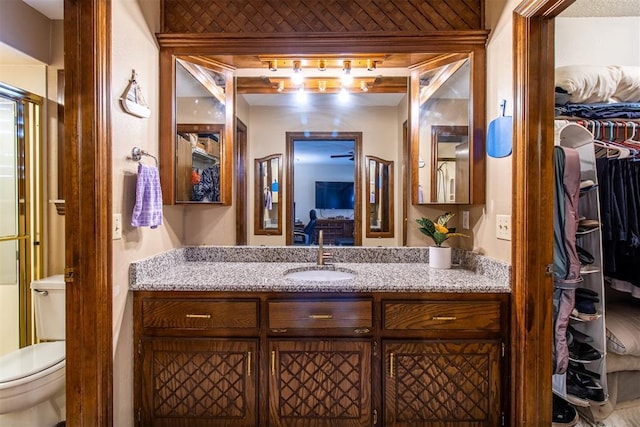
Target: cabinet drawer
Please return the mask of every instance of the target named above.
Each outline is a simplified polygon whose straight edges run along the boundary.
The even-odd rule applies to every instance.
[[[273,301],[268,303],[268,316],[269,328],[273,329],[306,328],[372,328],[372,302],[368,300],[359,301]]]
[[[142,311],[142,323],[144,328],[175,328],[198,329],[239,328],[258,328],[258,300],[252,300],[241,301],[211,300],[144,300]]]
[[[385,301],[383,305],[383,324],[385,329],[400,330],[440,329],[449,330],[478,330],[499,331],[501,327],[500,303],[496,301],[487,301],[449,302],[445,301],[399,302]]]

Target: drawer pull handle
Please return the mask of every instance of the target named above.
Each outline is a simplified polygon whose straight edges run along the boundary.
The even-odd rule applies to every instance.
[[[356,328],[355,330],[354,328],[354,333],[359,334],[365,334],[370,332],[370,329],[368,328]]]
[[[287,332],[287,329],[285,328],[274,328],[276,329],[272,329],[270,330],[274,333],[283,333]]]
[[[253,352],[249,351],[247,353],[247,376],[250,377],[251,377],[251,363],[252,353]]]
[[[211,317],[211,315],[209,314],[186,314],[186,318],[193,318],[210,319]]]
[[[332,314],[312,314],[308,316],[311,319],[322,319],[326,320],[334,318]]]
[[[275,351],[272,351],[271,354],[271,372],[272,376],[275,376]]]
[[[394,354],[392,351],[390,354],[390,363],[389,374],[392,379],[394,376]]]
[[[433,320],[449,321],[453,321],[457,319],[457,317],[455,316],[433,316],[432,319]]]

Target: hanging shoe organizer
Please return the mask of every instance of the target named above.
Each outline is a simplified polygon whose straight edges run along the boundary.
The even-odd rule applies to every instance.
[[[556,130],[556,145],[576,150],[580,160],[580,193],[578,201],[578,223],[576,235],[576,247],[581,266],[580,270],[581,282],[577,285],[574,308],[571,312],[567,333],[567,341],[569,345],[569,366],[566,373],[553,375],[553,393],[575,406],[583,417],[593,421],[593,417],[590,408],[605,404],[608,398],[608,392],[606,378],[606,334],[604,310],[605,304],[602,249],[602,238],[600,226],[599,194],[597,188],[597,175],[593,136],[586,128],[574,123],[569,123]]]

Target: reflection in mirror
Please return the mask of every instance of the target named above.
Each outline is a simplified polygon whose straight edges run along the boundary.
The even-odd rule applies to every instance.
[[[176,140],[176,201],[183,202],[220,202],[220,159],[222,139],[224,134],[224,125],[191,124],[178,124]]]
[[[431,156],[432,160],[431,170],[436,172],[431,174],[431,190],[430,201],[438,203],[453,203],[457,201],[469,201],[469,143],[468,126],[431,126],[432,152]]]
[[[267,235],[282,235],[282,201],[280,197],[280,185],[282,178],[282,154],[275,154],[255,160],[255,203],[254,234]]]
[[[366,221],[367,225],[366,234],[367,237],[394,237],[393,190],[393,162],[384,160],[373,156],[366,156],[366,180],[368,187],[368,207],[366,211]]]
[[[413,176],[414,203],[420,204],[435,203],[470,203],[469,190],[470,181],[469,146],[468,128],[470,121],[470,61],[467,55],[458,54],[449,56],[432,66],[423,68],[418,75],[419,82],[415,99],[419,108],[417,141],[412,144],[414,154],[412,161],[417,172]]]
[[[226,78],[224,73],[187,60],[178,58],[176,62],[176,135],[175,202],[181,203],[190,202],[204,202],[221,203],[224,198],[222,181],[231,178],[222,176],[221,161],[223,159],[226,116]]]

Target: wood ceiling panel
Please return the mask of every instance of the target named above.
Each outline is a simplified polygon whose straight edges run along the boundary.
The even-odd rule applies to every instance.
[[[163,33],[216,33],[237,34],[246,33],[257,34],[326,33],[413,33],[427,31],[483,30],[483,2],[479,0],[415,1],[409,0],[289,0],[246,0],[242,1],[232,0],[163,0],[162,8]]]

